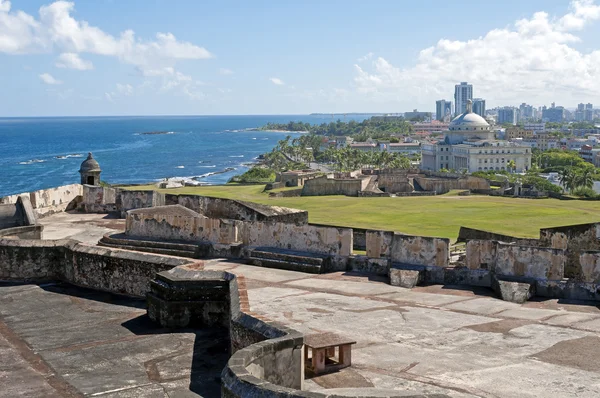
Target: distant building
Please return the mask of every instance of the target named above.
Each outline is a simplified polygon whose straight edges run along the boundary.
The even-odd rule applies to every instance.
[[[497,140],[489,124],[480,116],[472,112],[472,101],[468,101],[466,111],[451,122],[443,140],[435,143],[422,143],[421,169],[437,171],[444,169],[460,171],[464,170],[469,172],[495,170],[508,170],[508,165],[512,159],[515,163],[517,172],[527,171],[531,166],[531,147],[521,145],[507,141]]]
[[[486,114],[486,104],[485,99],[479,98],[475,98],[473,101],[473,112],[479,115],[480,116],[485,118]]]
[[[542,117],[543,122],[552,122],[559,123],[565,121],[565,111],[564,107],[558,106],[560,107],[555,107],[553,102],[553,107],[543,110]]]
[[[379,151],[379,147],[378,145],[374,143],[362,142],[357,142],[349,145],[350,148],[365,152],[370,152]]]
[[[506,107],[498,109],[498,114],[497,123],[500,124],[508,123],[514,125],[518,124],[517,123],[517,109],[513,107]]]
[[[519,107],[519,114],[518,121],[528,121],[534,119],[535,115],[535,108],[532,106],[525,103],[522,103]]]
[[[416,109],[415,109],[411,112],[405,112],[403,117],[407,120],[416,119],[422,119],[426,121],[431,121],[432,112],[420,112]]]
[[[446,118],[452,116],[453,107],[451,106],[453,105],[452,101],[447,101],[443,99],[441,100],[436,101],[436,120],[441,121],[446,121]]]
[[[387,150],[391,153],[397,153],[405,155],[411,157],[421,153],[421,144],[417,142],[413,143],[393,143],[387,144]]]
[[[473,86],[466,82],[462,82],[455,86],[454,102],[455,104],[455,115],[460,115],[466,111],[467,101],[473,99]]]
[[[421,122],[416,122],[412,124],[414,132],[420,132],[439,133],[447,130],[449,123],[444,123],[437,121],[433,121],[429,123]]]
[[[530,123],[524,123],[523,128],[526,130],[531,130],[535,132],[541,131],[545,131],[546,122],[545,124],[544,122],[538,123],[534,123],[528,122]]]
[[[530,130],[523,129],[519,127],[511,127],[506,129],[504,138],[507,140],[513,140],[517,138],[532,138],[534,135],[534,131]]]

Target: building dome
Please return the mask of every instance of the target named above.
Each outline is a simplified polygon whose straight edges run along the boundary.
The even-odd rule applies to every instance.
[[[100,167],[98,163],[93,157],[92,153],[90,152],[89,151],[87,159],[83,162],[82,163],[79,171],[80,173],[101,172],[101,171]]]
[[[489,124],[484,118],[477,114],[472,112],[472,102],[470,99],[467,103],[467,111],[453,119],[449,125],[449,131],[487,131],[491,128]]]

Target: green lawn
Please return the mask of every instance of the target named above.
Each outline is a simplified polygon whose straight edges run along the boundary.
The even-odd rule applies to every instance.
[[[600,201],[562,201],[554,199],[518,199],[483,196],[456,196],[454,192],[444,195],[431,197],[377,198],[364,198],[337,196],[278,198],[269,198],[267,194],[262,192],[263,186],[230,185],[222,186],[189,187],[161,191],[174,194],[194,194],[251,201],[266,204],[308,210],[310,222],[365,228],[392,230],[409,234],[456,238],[460,226],[464,226],[522,237],[538,237],[540,228],[591,222],[600,222]],[[153,189],[152,185],[143,187],[132,187],[128,189]]]

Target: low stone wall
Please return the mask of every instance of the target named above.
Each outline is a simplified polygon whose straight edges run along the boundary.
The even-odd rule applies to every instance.
[[[408,193],[413,192],[414,188],[407,177],[407,173],[397,174],[383,173],[378,175],[378,188],[383,191],[387,193]]]
[[[587,251],[600,250],[600,223],[592,223],[588,224],[583,224],[540,229],[540,245],[542,246],[566,250],[567,263],[565,269],[565,277],[572,278],[579,280],[582,276],[582,270],[580,262],[580,253]]]
[[[535,280],[549,280],[553,281],[562,280],[564,276],[564,269],[566,258],[564,250],[558,249],[520,246],[498,243],[495,273],[502,276],[508,276],[523,277]]]
[[[320,196],[335,195],[358,196],[358,192],[363,191],[368,184],[370,178],[356,179],[332,179],[325,177],[321,177],[306,181],[302,191],[302,196]]]
[[[353,236],[351,228],[333,227],[322,227],[311,225],[302,225],[278,223],[256,222],[245,222],[239,225],[239,239],[246,247],[273,247],[283,249],[309,252],[330,255],[336,257],[346,257],[351,255],[353,247]]]
[[[584,282],[589,283],[600,284],[600,251],[587,251],[580,254],[580,260],[581,274],[580,279]]]
[[[438,194],[442,194],[455,189],[468,190],[475,189],[473,190],[490,189],[489,183],[486,179],[470,176],[462,176],[458,178],[444,176],[443,178],[435,177],[425,177],[417,176],[413,178],[424,191],[433,191]]]
[[[24,196],[28,197],[36,217],[41,217],[75,208],[77,200],[82,196],[82,185],[78,184],[68,185],[15,195],[8,196],[0,198],[0,204],[16,204],[19,197]]]
[[[21,239],[42,239],[43,229],[43,225],[39,224],[34,224],[36,225],[31,225],[0,229],[0,238]]]
[[[165,204],[171,205],[178,204],[210,218],[219,218],[246,221],[274,221],[286,223],[306,224],[308,221],[308,212],[303,210],[294,209],[276,206],[269,206],[249,202],[195,195],[171,195],[167,194],[165,197]]]
[[[371,258],[390,257],[394,232],[392,231],[368,230],[366,233],[366,255]]]
[[[519,245],[528,246],[539,246],[541,242],[537,239],[533,239],[517,237],[510,236],[487,231],[470,228],[461,226],[458,235],[457,242],[466,242],[470,240],[481,240],[500,241],[510,243],[515,243]]]
[[[230,220],[208,218],[180,205],[154,207],[150,209],[140,209],[128,211],[126,217],[126,235],[134,237],[172,241],[209,242],[224,244],[232,244],[238,242],[238,226],[241,222]]]
[[[449,247],[450,241],[446,238],[442,238],[426,237],[394,234],[390,252],[391,259],[393,263],[398,263],[414,265],[426,266],[447,267],[449,263]]]
[[[156,191],[151,191],[143,190],[139,191],[127,190],[120,190],[118,195],[116,195],[116,203],[117,207],[121,212],[121,217],[125,219],[126,212],[129,210],[139,209],[165,205],[165,195]]]
[[[0,239],[0,280],[19,280],[32,281],[59,280],[85,287],[138,297],[143,297],[149,289],[149,283],[156,273],[180,265],[194,263],[186,259],[84,245],[74,240],[20,240]]]
[[[82,201],[79,205],[79,209],[87,213],[101,213],[99,214],[118,212],[117,203],[117,196],[121,191],[114,188],[89,185],[83,185],[83,196]]]

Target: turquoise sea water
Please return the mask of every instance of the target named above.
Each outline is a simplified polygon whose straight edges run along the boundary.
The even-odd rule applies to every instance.
[[[248,167],[243,165],[252,162],[260,154],[270,151],[287,133],[248,131],[242,130],[258,127],[268,122],[285,123],[291,120],[318,124],[332,121],[331,115],[266,115],[262,116],[212,116],[144,117],[14,118],[0,118],[0,196],[79,182],[78,168],[88,152],[92,152],[102,168],[102,180],[112,183],[141,183],[159,180],[168,177],[195,177],[196,181],[213,184],[223,184],[234,175],[243,173]],[[165,131],[173,134],[145,135],[141,133],[153,131]],[[363,120],[366,116],[352,115],[345,119]]]

